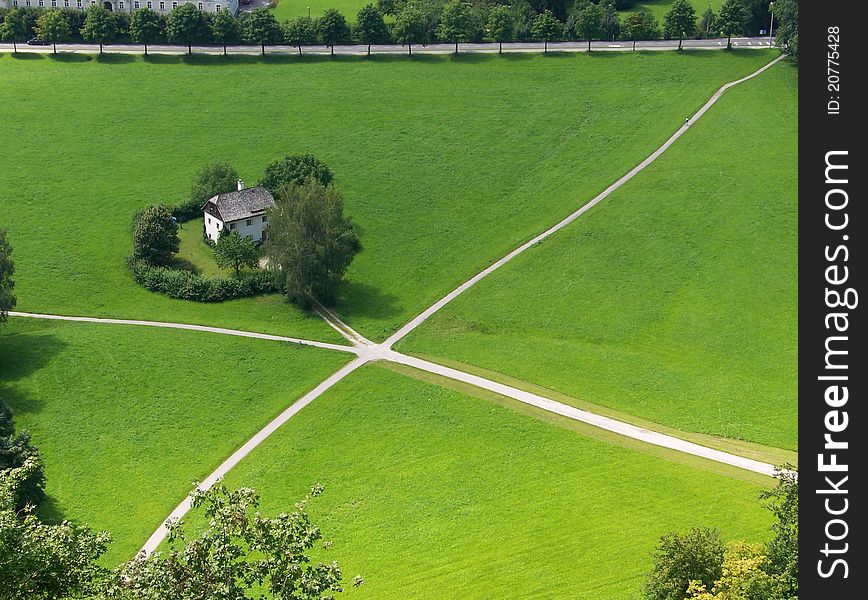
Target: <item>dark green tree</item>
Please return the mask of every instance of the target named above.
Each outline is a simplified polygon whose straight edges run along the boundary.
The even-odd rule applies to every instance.
[[[53,53],[57,54],[56,44],[69,39],[70,31],[68,22],[60,10],[54,9],[44,10],[38,18],[36,24],[36,32],[39,38],[53,44]]]
[[[381,14],[386,15],[397,16],[407,3],[407,0],[377,0],[377,8]]]
[[[367,53],[370,57],[372,44],[380,44],[389,42],[389,33],[384,21],[383,14],[376,8],[372,5],[368,4],[359,11],[356,22],[355,35],[356,39],[359,43],[367,45]]]
[[[13,43],[13,53],[17,54],[17,43],[26,41],[28,34],[28,25],[23,11],[19,8],[13,8],[7,12],[0,26],[0,40]]]
[[[414,5],[407,4],[400,11],[396,19],[393,31],[396,42],[408,46],[408,54],[412,55],[412,44],[418,44],[425,45],[431,42],[432,37],[432,33],[425,15],[421,10]]]
[[[42,464],[39,460],[39,450],[31,444],[31,437],[28,431],[15,432],[12,410],[0,400],[0,471],[23,467],[28,459],[33,458],[37,460],[37,466],[26,471],[26,476],[22,477],[15,489],[14,505],[16,512],[28,505],[37,506],[45,499],[44,486],[45,479]]]
[[[298,48],[299,55],[302,55],[302,46],[307,45],[313,45],[316,41],[316,28],[313,20],[305,16],[301,16],[289,21],[284,24],[284,42]]]
[[[695,10],[688,0],[674,0],[669,10],[664,17],[663,34],[668,39],[678,39],[679,43],[678,50],[682,49],[683,38],[696,34],[696,15]]]
[[[14,263],[11,258],[12,248],[6,236],[6,231],[0,227],[0,323],[4,323],[7,319],[8,313],[16,304],[16,296],[13,294],[14,284],[13,276],[15,272],[15,268]]]
[[[767,544],[767,553],[769,560],[768,572],[778,581],[779,597],[787,600],[798,598],[798,499],[799,492],[798,475],[793,465],[785,464],[777,472],[778,485],[773,490],[763,493],[762,498],[769,501],[767,506],[776,518],[772,528],[775,537]]]
[[[33,477],[34,472],[42,469],[37,457],[29,457],[22,466],[0,471],[0,598],[15,600],[54,600],[60,598],[73,598],[93,597],[105,576],[105,570],[96,562],[106,549],[111,537],[105,533],[96,533],[86,527],[74,525],[66,521],[56,525],[48,525],[41,522],[30,507],[17,511],[16,502],[22,485]]]
[[[716,16],[710,5],[704,12],[699,23],[699,31],[706,36],[710,36],[710,34],[716,30]]]
[[[450,0],[443,8],[439,24],[437,28],[437,35],[440,40],[447,42],[453,42],[455,46],[455,52],[457,55],[460,42],[468,42],[473,38],[477,28],[475,16],[470,5],[465,3],[461,0]]]
[[[278,269],[283,279],[287,296],[293,302],[307,307],[312,298],[325,304],[333,304],[344,275],[354,257],[361,249],[358,237],[351,224],[343,215],[343,204],[341,196],[335,188],[310,179],[304,185],[290,184],[280,189],[275,198],[276,205],[268,213],[268,239],[263,246],[270,265]]]
[[[566,20],[570,8],[573,3],[569,0],[530,0],[530,3],[536,13],[542,14],[546,11],[551,12],[556,18],[562,22]]]
[[[232,191],[237,189],[238,173],[230,164],[223,162],[215,162],[204,165],[196,174],[190,193],[190,200],[200,205],[213,196],[218,194]]]
[[[776,20],[775,41],[778,46],[785,49],[788,54],[798,62],[798,42],[799,38],[798,15],[798,0],[777,0],[774,5],[773,12]]]
[[[147,8],[143,8],[133,12],[131,16],[130,27],[130,37],[134,43],[143,44],[145,57],[148,53],[148,45],[155,43],[160,40],[162,24],[160,15],[156,11]]]
[[[81,30],[81,35],[84,40],[90,42],[94,42],[99,44],[99,53],[102,54],[104,44],[109,42],[116,38],[118,34],[117,22],[114,13],[106,9],[100,4],[89,5],[85,12],[86,14],[85,22]]]
[[[261,7],[254,10],[243,22],[243,29],[244,39],[250,43],[254,43],[261,46],[261,55],[265,55],[265,46],[280,43],[283,39],[283,31],[279,23],[271,10],[266,7]]]
[[[324,185],[332,183],[333,176],[326,164],[310,154],[302,155],[289,155],[272,163],[265,168],[263,179],[258,183],[273,194],[277,193],[282,186],[289,184],[304,184],[311,178]]]
[[[178,234],[178,226],[169,209],[162,205],[151,205],[139,214],[135,221],[133,229],[133,258],[145,261],[150,264],[163,266],[168,264],[179,249],[180,240]]]
[[[637,40],[648,40],[657,38],[660,34],[658,24],[650,12],[641,11],[630,14],[625,18],[622,31],[627,38],[633,41],[633,50],[635,50]]]
[[[223,46],[223,55],[227,56],[227,45],[240,43],[242,36],[242,29],[239,20],[232,15],[230,11],[226,10],[222,10],[214,14],[210,24],[211,34],[213,41]]]
[[[237,231],[229,233],[224,229],[220,234],[214,249],[216,263],[221,268],[233,268],[236,278],[240,277],[241,269],[257,267],[259,259],[259,249],[249,236],[240,236]]]
[[[201,11],[192,3],[185,3],[171,11],[167,19],[166,34],[170,43],[188,46],[188,54],[192,54],[192,45],[206,43],[210,38],[210,30],[208,20],[205,13]]]
[[[739,35],[743,33],[749,15],[747,7],[744,0],[725,0],[722,6],[715,22],[715,26],[721,33],[727,37],[727,49],[731,49],[731,39],[733,35]]]
[[[486,28],[486,36],[493,41],[499,43],[499,48],[498,52],[502,53],[502,43],[510,41],[515,37],[515,18],[513,13],[507,6],[501,5],[493,6],[489,13]]]
[[[317,37],[321,43],[330,47],[331,54],[334,55],[334,45],[344,43],[350,41],[350,30],[345,18],[340,12],[335,9],[328,9],[324,13],[316,22]]]
[[[597,4],[589,3],[577,13],[574,25],[574,33],[577,38],[581,40],[587,40],[588,44],[588,52],[590,52],[592,40],[600,38],[603,34],[603,24],[604,12],[602,7]]]
[[[725,547],[717,530],[695,528],[685,534],[670,533],[662,536],[654,557],[654,566],[646,581],[645,596],[646,600],[684,600],[691,581],[698,581],[708,589],[721,577]]]
[[[550,10],[546,10],[534,20],[531,32],[535,39],[544,41],[544,53],[547,53],[547,46],[549,42],[561,39],[564,33],[564,26],[562,22],[558,20]]]

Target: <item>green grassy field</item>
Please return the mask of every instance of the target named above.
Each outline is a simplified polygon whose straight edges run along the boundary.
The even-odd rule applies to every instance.
[[[622,11],[622,17],[632,12],[644,11],[649,12],[654,16],[662,28],[665,14],[671,9],[672,0],[638,0],[631,9]],[[722,0],[689,0],[696,12],[698,22],[706,10],[710,7],[717,15],[722,4]]]
[[[194,481],[203,479],[268,421],[347,361],[343,354],[279,343],[190,332],[131,327],[34,321],[12,318],[0,333],[0,396],[13,409],[17,428],[29,429],[46,463],[47,490],[50,500],[46,512],[48,517],[73,519],[111,532],[115,539],[105,560],[111,564],[130,558],[191,488]]]
[[[361,8],[368,4],[377,4],[372,0],[280,0],[273,10],[276,18],[282,22],[297,17],[310,15],[313,19],[321,16],[326,10],[334,8],[340,11],[350,23],[355,22],[356,16]]]
[[[360,573],[366,581],[361,588],[347,590],[347,598],[565,598],[610,600],[636,598],[650,563],[650,553],[662,533],[703,525],[720,526],[727,539],[767,540],[770,518],[758,499],[760,486],[597,440],[517,412],[489,399],[473,397],[414,380],[374,365],[362,369],[299,413],[226,477],[229,486],[251,485],[261,493],[265,515],[289,509],[316,481],[323,484],[326,492],[309,505],[313,520],[335,544],[319,558],[338,561],[347,580]]]
[[[782,63],[760,77],[731,90],[660,159],[570,227],[515,260],[446,307],[397,348],[474,364],[574,396],[679,429],[741,439],[787,449],[796,449],[797,204],[796,199],[797,136],[796,119],[797,69]]]
[[[123,261],[130,248],[129,221],[132,211],[154,201],[176,202],[184,198],[196,170],[207,161],[230,160],[248,183],[257,181],[267,163],[287,153],[312,152],[330,164],[365,247],[351,268],[337,310],[367,336],[380,339],[494,259],[564,216],[635,164],[662,141],[722,83],[748,73],[773,56],[757,50],[731,53],[710,52],[627,54],[482,56],[355,59],[237,59],[168,57],[95,59],[69,55],[57,59],[0,57],[4,76],[0,88],[0,128],[17,143],[0,148],[0,219],[15,249],[20,310],[194,322],[334,340],[337,333],[274,296],[207,305],[169,299],[142,289],[133,282]]]

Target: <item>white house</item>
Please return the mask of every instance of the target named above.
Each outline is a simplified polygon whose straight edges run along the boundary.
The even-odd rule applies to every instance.
[[[216,195],[207,200],[202,206],[204,222],[204,231],[208,239],[216,242],[221,232],[225,230],[231,231],[237,231],[239,235],[247,236],[258,242],[266,239],[267,216],[265,212],[275,204],[272,196],[264,187],[244,188],[243,182],[238,180],[238,190]]]
[[[9,7],[66,8],[83,10],[90,6],[98,3],[111,11],[130,13],[141,8],[148,8],[163,14],[167,14],[182,4],[190,3],[196,5],[199,10],[214,13],[224,10],[230,10],[234,16],[238,13],[240,5],[239,0],[0,0],[0,7]]]

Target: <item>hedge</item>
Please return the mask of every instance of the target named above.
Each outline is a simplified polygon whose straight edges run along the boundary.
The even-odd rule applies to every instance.
[[[267,269],[245,274],[238,279],[218,276],[209,277],[187,270],[178,270],[151,265],[144,261],[128,257],[127,263],[136,282],[149,290],[162,293],[173,298],[203,302],[217,302],[260,294],[283,292],[283,287],[279,271]]]

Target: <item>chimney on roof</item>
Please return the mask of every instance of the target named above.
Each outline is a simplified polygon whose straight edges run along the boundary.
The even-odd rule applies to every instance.
[[[237,190],[240,191],[244,189],[244,182],[240,179],[238,179],[237,182]]]

